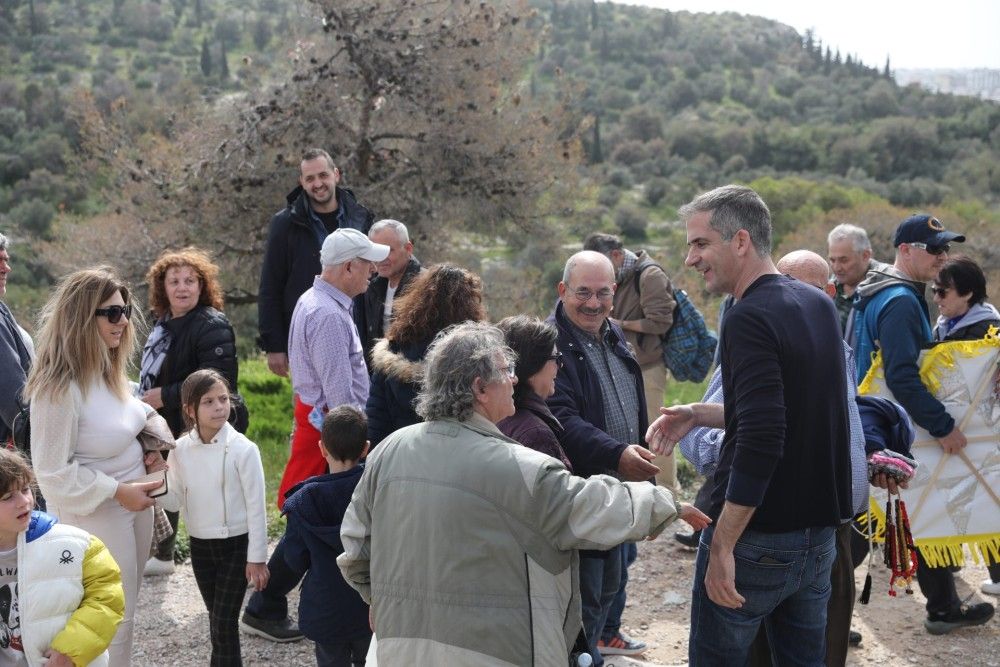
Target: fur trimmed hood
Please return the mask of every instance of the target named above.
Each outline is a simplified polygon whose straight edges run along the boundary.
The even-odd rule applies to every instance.
[[[379,373],[385,375],[388,379],[409,384],[417,384],[422,380],[424,372],[423,357],[427,346],[411,346],[395,351],[387,339],[379,339],[372,348],[372,359],[371,370],[372,374]]]

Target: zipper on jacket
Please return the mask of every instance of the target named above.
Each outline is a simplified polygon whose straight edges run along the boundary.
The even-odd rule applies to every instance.
[[[227,537],[229,537],[228,524],[228,513],[227,509],[225,484],[226,480],[226,462],[229,446],[228,437],[224,446],[224,452],[222,462],[222,481],[221,485],[222,495],[223,523]]]
[[[535,653],[534,634],[533,615],[531,591],[530,570],[528,554],[524,552],[525,572],[525,577],[527,592],[529,623],[529,635],[530,645],[531,665],[535,666]]]

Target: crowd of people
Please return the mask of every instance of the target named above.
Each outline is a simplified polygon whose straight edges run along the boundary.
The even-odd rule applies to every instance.
[[[772,262],[770,209],[755,191],[728,185],[703,194],[679,210],[688,235],[686,265],[700,274],[708,291],[725,297],[716,367],[702,402],[664,408],[663,337],[673,326],[676,304],[670,279],[658,263],[609,234],[593,234],[566,261],[553,312],[545,320],[523,314],[489,324],[479,276],[459,266],[420,264],[405,223],[376,219],[340,181],[340,173],[325,150],[311,149],[302,156],[298,186],[270,222],[258,294],[259,343],[272,373],[292,379],[289,455],[275,500],[287,519],[286,531],[268,557],[263,466],[256,446],[244,434],[251,417],[239,397],[235,333],[225,314],[218,268],[202,249],[167,250],[148,269],[148,310],[110,266],[80,270],[62,278],[41,312],[33,341],[0,299],[0,437],[20,446],[0,452],[0,550],[1,593],[33,598],[53,574],[21,560],[27,550],[73,562],[72,585],[54,595],[43,619],[34,601],[7,604],[0,635],[0,664],[130,664],[136,603],[144,576],[171,574],[179,512],[190,536],[192,568],[209,616],[213,665],[241,665],[239,629],[278,642],[312,639],[318,665],[363,665],[374,632],[379,660],[385,665],[602,665],[606,655],[639,655],[648,647],[622,630],[622,617],[637,540],[656,537],[677,518],[691,525],[675,539],[697,548],[688,654],[692,665],[767,664],[843,665],[858,634],[850,630],[859,552],[852,520],[867,509],[870,485],[894,489],[895,479],[869,476],[866,458],[888,447],[907,449],[910,420],[931,433],[947,453],[960,453],[967,441],[956,421],[919,380],[919,349],[934,342],[995,336],[1000,314],[987,300],[985,275],[973,259],[948,254],[963,238],[930,215],[913,215],[896,228],[893,264],[876,261],[863,228],[841,224],[828,237],[829,260],[801,249]],[[918,561],[917,580],[927,600],[925,627],[933,635],[990,621],[993,605],[959,600],[952,570]],[[679,502],[674,445],[707,478],[693,505]],[[877,350],[895,402],[856,395]],[[136,383],[126,375],[145,328],[143,310],[152,313]],[[0,298],[10,269],[9,240],[0,234]],[[1000,595],[1000,565],[991,561],[983,592]],[[297,624],[288,614],[288,593],[302,583]],[[941,316],[932,327],[924,291],[928,281]],[[85,641],[75,638],[83,624],[94,630]],[[29,436],[16,437],[27,416]]]

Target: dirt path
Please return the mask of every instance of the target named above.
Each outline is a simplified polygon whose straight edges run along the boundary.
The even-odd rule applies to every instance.
[[[922,625],[924,598],[915,587],[914,595],[891,598],[885,593],[889,579],[883,566],[876,564],[871,605],[856,605],[854,628],[863,634],[863,644],[850,652],[848,665],[979,665],[1000,667],[1000,619],[994,618],[984,627],[963,629],[937,638],[926,633]],[[674,543],[669,530],[658,541],[639,544],[639,558],[633,567],[624,624],[629,633],[651,645],[644,662],[615,658],[605,663],[611,667],[646,664],[677,665],[686,664],[690,590],[695,553]],[[171,577],[146,578],[140,596],[134,663],[137,667],[189,666],[208,663],[210,651],[207,616],[189,565],[181,565]],[[288,667],[315,664],[313,645],[307,641],[280,645],[243,634],[242,643],[244,664]],[[967,565],[957,576],[960,596],[964,597],[975,591],[974,599],[997,600],[978,593],[979,584],[987,576],[984,565]],[[297,592],[289,602],[294,615],[297,608]],[[858,585],[863,583],[864,569],[858,568]]]

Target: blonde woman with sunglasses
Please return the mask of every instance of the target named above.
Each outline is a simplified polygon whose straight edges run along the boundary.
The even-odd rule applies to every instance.
[[[62,522],[82,528],[101,539],[120,566],[126,599],[125,616],[109,649],[111,666],[130,665],[134,614],[142,572],[151,542],[154,500],[147,495],[158,483],[128,483],[146,473],[143,449],[136,436],[145,428],[147,407],[131,393],[125,371],[137,338],[128,288],[110,267],[98,267],[75,272],[63,278],[41,312],[36,343],[36,357],[25,390],[31,405],[32,461],[41,490],[48,503],[48,511]]]

